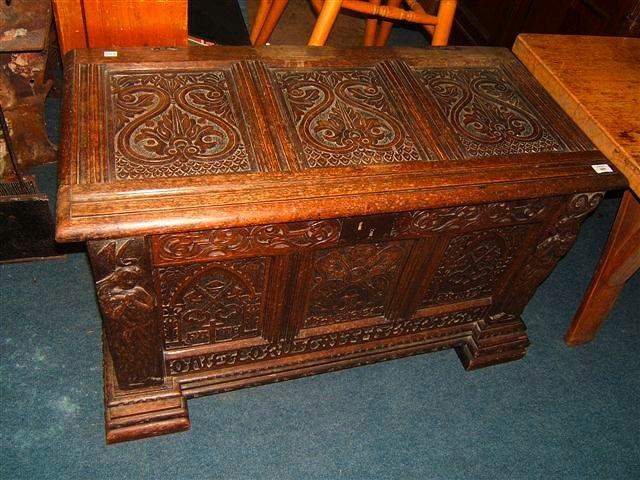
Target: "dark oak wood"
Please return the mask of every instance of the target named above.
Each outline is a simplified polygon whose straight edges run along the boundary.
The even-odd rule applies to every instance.
[[[640,37],[640,0],[459,0],[450,42],[454,45],[478,45],[511,47],[518,34],[525,32],[530,33]]]
[[[63,241],[88,241],[105,330],[107,440],[120,441],[187,428],[185,398],[453,347],[469,370],[523,357],[529,344],[520,314],[533,292],[575,240],[581,220],[599,204],[603,191],[626,185],[618,171],[597,175],[590,165],[607,162],[508,52],[502,49],[359,49],[347,50],[267,47],[177,50],[123,49],[114,60],[96,50],[78,51],[68,57],[61,152],[57,237]]]

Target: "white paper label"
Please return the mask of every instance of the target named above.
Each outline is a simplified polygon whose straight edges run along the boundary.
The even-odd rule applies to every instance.
[[[118,56],[118,52],[116,51],[104,51],[103,54],[104,57],[116,57]]]
[[[613,169],[607,164],[598,164],[594,165],[591,165],[591,166],[595,172],[600,174],[603,173],[609,173],[613,172]]]

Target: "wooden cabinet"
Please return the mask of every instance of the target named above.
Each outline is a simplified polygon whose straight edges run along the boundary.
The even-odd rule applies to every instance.
[[[59,43],[62,55],[73,49],[84,48],[109,48],[129,46],[187,46],[187,14],[188,4],[187,0],[53,0],[53,4]]]
[[[582,219],[598,205],[604,191],[626,184],[616,169],[599,175],[591,166],[606,161],[506,49],[313,49],[289,47],[188,49],[121,49],[117,58],[105,58],[99,50],[75,52],[68,63],[59,190],[57,236],[60,241],[87,241],[104,322],[107,440],[119,441],[188,428],[185,398],[453,347],[468,370],[523,357],[528,343],[520,313],[535,290],[573,243]]]

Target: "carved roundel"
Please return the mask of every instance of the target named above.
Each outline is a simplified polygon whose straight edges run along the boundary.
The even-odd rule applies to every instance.
[[[233,82],[226,71],[214,71],[185,73],[181,72],[151,73],[114,73],[109,76],[109,85],[111,100],[112,137],[114,141],[114,172],[116,179],[129,179],[208,175],[249,172],[257,170],[247,151],[247,146],[241,133],[241,116],[234,110],[230,97],[238,94],[232,90]]]

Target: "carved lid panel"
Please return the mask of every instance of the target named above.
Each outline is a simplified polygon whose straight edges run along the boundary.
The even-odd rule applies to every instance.
[[[214,49],[121,49],[116,57],[105,57],[101,50],[77,50],[67,61],[61,150],[58,237],[62,241],[146,233],[173,232],[317,219],[455,205],[491,200],[483,189],[496,185],[495,199],[533,198],[545,179],[567,178],[566,188],[559,180],[545,191],[546,197],[583,188],[600,190],[623,184],[617,173],[596,176],[589,165],[605,161],[508,51],[501,49],[312,49],[300,47],[262,48],[222,47]]]
[[[289,140],[293,143],[299,169],[330,167],[339,167],[423,161],[437,159],[428,144],[420,138],[419,134],[411,133],[413,121],[410,116],[402,114],[401,107],[396,104],[388,82],[381,67],[372,67],[302,70],[298,68],[276,69],[271,71],[272,84],[280,103],[279,114],[284,118]]]
[[[127,72],[108,72],[106,82],[107,97],[106,114],[108,121],[107,137],[113,141],[113,147],[110,151],[109,165],[112,179],[119,180],[167,177],[181,177],[258,171],[255,154],[252,150],[243,113],[237,102],[238,92],[232,71],[219,69],[206,71]]]
[[[500,68],[474,68],[422,68],[415,71],[441,118],[454,133],[458,144],[466,158],[533,153],[565,151],[571,150],[571,146],[563,141],[544,117],[518,89],[515,82]]]

